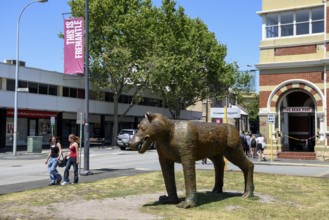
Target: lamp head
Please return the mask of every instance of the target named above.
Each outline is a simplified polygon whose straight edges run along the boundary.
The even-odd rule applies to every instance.
[[[41,3],[45,3],[49,1],[48,0],[37,0]]]

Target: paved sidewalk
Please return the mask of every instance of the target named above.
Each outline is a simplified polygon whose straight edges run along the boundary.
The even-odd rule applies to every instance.
[[[258,161],[257,158],[249,158],[254,164],[265,165],[282,165],[303,166],[328,166],[329,168],[329,160],[325,161],[317,160],[306,160],[292,159],[288,159],[274,158],[272,162],[269,157],[266,157],[266,161]],[[0,160],[36,160],[44,158],[46,158],[49,151],[50,150],[42,150],[42,153],[29,153],[26,151],[18,151],[16,152],[16,156],[14,156],[12,152],[4,152],[0,153]],[[103,148],[90,148],[90,152],[105,149],[115,149],[119,147],[105,147]],[[64,151],[66,150],[65,148]],[[83,153],[83,148],[82,151]]]
[[[249,158],[254,164],[263,165],[290,166],[306,166],[311,167],[309,166],[318,167],[328,167],[329,169],[329,161],[312,160],[308,160],[290,159],[285,159],[277,158],[272,161],[268,158],[267,157],[266,161],[258,161],[257,159]]]

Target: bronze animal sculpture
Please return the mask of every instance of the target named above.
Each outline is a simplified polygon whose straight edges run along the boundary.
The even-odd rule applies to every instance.
[[[175,204],[180,203],[176,206],[183,208],[188,208],[197,206],[196,184],[195,161],[208,158],[213,162],[215,170],[215,184],[212,190],[213,193],[223,193],[224,160],[223,156],[241,169],[244,175],[245,187],[243,197],[253,197],[254,186],[253,177],[254,164],[245,157],[241,144],[239,133],[234,126],[227,124],[221,124],[198,122],[171,120],[160,114],[156,113],[147,113],[142,121],[138,124],[138,131],[130,142],[130,146],[132,150],[138,150],[139,153],[144,153],[149,147],[152,142],[156,143],[158,154],[166,189],[168,196],[160,196],[159,202],[163,204]],[[174,166],[174,162],[182,163],[185,185],[186,196],[185,201],[179,203],[176,188]]]

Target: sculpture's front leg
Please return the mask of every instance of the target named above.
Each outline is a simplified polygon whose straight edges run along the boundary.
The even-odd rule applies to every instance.
[[[159,160],[161,167],[162,172],[165,184],[166,189],[168,196],[164,195],[159,197],[159,202],[162,204],[175,204],[179,203],[179,200],[177,194],[175,179],[174,164],[174,162],[168,160],[162,157],[160,153],[159,154]]]
[[[185,186],[186,196],[185,201],[181,202],[176,206],[182,208],[187,208],[196,207],[197,205],[196,183],[195,163],[195,158],[194,160],[193,153],[191,154],[186,154],[186,156],[182,157],[182,163],[184,176]]]

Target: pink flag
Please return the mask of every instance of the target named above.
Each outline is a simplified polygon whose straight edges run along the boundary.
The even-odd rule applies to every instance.
[[[77,18],[73,18],[64,20],[64,74],[84,74],[84,21],[82,17]]]

